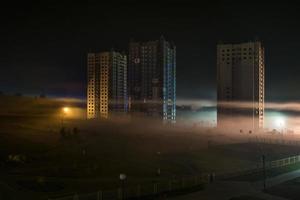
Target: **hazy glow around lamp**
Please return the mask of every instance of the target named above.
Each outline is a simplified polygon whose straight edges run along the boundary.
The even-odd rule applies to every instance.
[[[284,119],[280,118],[276,119],[276,126],[282,128],[285,124],[285,123]]]
[[[279,133],[280,131],[282,135],[284,132],[285,120],[282,118],[277,118],[275,122],[275,126],[278,127],[279,131]]]
[[[64,113],[68,113],[69,112],[69,108],[68,107],[64,107],[63,110]]]
[[[61,126],[63,129],[64,125],[64,118],[68,116],[66,116],[69,112],[69,108],[68,107],[64,107],[62,108],[61,121]]]

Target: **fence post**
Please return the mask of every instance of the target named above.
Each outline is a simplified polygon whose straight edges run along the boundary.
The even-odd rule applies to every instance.
[[[274,166],[274,162],[273,161],[269,162],[271,163],[271,168],[275,167]]]
[[[97,192],[97,200],[102,200],[103,199],[103,195],[101,190]]]
[[[139,184],[137,187],[137,197],[140,198],[141,194],[141,186]]]
[[[278,167],[284,166],[282,164],[282,160],[278,160],[278,164],[279,162]]]
[[[157,194],[157,184],[155,182],[153,185],[153,191],[154,195]]]
[[[74,194],[73,199],[74,200],[79,200],[78,194]]]
[[[118,195],[118,199],[122,199],[122,189],[120,188],[119,187],[117,191]]]
[[[169,190],[171,193],[172,189],[172,180],[170,180],[169,183]]]
[[[182,178],[182,188],[186,187],[185,186],[185,180],[186,179]]]

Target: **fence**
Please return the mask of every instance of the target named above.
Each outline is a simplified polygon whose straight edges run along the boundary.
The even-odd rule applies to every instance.
[[[261,171],[263,167],[261,162],[256,165],[249,167],[245,169],[236,170],[233,172],[216,174],[215,178],[213,174],[205,173],[198,176],[186,177],[179,179],[174,179],[166,181],[156,182],[149,184],[139,185],[115,189],[116,190],[100,190],[96,192],[87,194],[74,194],[62,197],[50,198],[47,200],[122,200],[126,198],[130,200],[143,199],[151,199],[155,197],[165,195],[170,196],[182,193],[187,193],[199,190],[205,183],[209,183],[212,178],[223,179],[229,178],[255,172],[256,171]],[[289,157],[272,161],[266,161],[266,167],[268,169],[282,167],[300,162],[300,155],[298,155]]]
[[[254,138],[249,138],[249,142],[252,143],[257,143],[274,144],[285,145],[296,146],[300,146],[300,141],[298,140],[289,140],[282,138],[276,138],[260,137],[256,137]]]
[[[216,177],[218,180],[231,178],[236,177],[241,175],[250,174],[261,171],[263,170],[263,166],[262,162],[260,163],[258,163],[254,166],[249,167],[245,169],[242,169],[236,170],[233,172],[217,174]],[[265,162],[265,166],[266,170],[275,169],[273,168],[278,168],[286,166],[295,164],[300,162],[300,155],[295,155],[297,156],[293,156],[281,159],[271,161],[267,161]]]
[[[204,184],[210,181],[211,176],[210,178],[209,174],[203,174],[199,176],[186,177],[179,179],[174,179],[166,181],[154,182],[150,184],[146,184],[120,188],[113,190],[101,190],[97,192],[86,194],[74,194],[62,197],[48,198],[48,200],[116,200],[129,199],[133,200],[138,199],[151,199],[158,196],[170,196],[178,194],[182,194],[187,193],[201,189]]]
[[[269,163],[268,167],[270,168],[274,168],[281,167],[293,164],[297,164],[296,163],[300,162],[300,155],[295,155],[297,156],[293,156],[286,158],[277,160],[269,162]]]

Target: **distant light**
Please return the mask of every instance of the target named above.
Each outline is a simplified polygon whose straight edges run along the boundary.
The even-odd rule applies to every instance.
[[[126,174],[120,174],[120,180],[124,181],[127,177],[126,178]]]
[[[281,128],[285,126],[285,120],[282,118],[277,118],[275,124],[276,122],[276,126]]]
[[[64,107],[63,110],[63,111],[66,115],[69,111],[69,108],[68,107]]]

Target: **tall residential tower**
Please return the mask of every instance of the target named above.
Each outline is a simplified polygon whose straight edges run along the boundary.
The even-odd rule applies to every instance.
[[[113,51],[108,52],[94,53],[88,53],[88,64],[87,77],[88,81],[87,88],[87,119],[98,118],[108,118],[110,113],[118,112],[127,112],[128,106],[127,83],[127,59],[126,55]]]
[[[265,69],[264,54],[264,48],[259,40],[254,42],[250,42],[237,44],[219,44],[217,48],[217,123],[218,127],[233,126],[242,130],[252,131],[256,131],[263,128],[264,114],[264,97],[265,93],[264,86]]]
[[[130,109],[134,112],[142,112],[152,116],[161,117],[166,122],[175,122],[176,118],[176,48],[174,44],[166,41],[162,36],[159,40],[144,42],[131,41],[129,45],[128,75],[128,86],[130,102]]]

